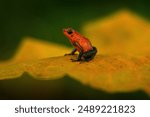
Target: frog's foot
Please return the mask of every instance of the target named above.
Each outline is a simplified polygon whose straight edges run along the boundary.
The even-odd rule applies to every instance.
[[[80,64],[85,63],[83,62],[88,62],[84,60],[80,60]]]
[[[73,62],[79,62],[81,60],[77,59],[71,59],[73,58],[69,59]]]
[[[73,55],[72,53],[67,53],[69,54],[64,54],[64,56]]]

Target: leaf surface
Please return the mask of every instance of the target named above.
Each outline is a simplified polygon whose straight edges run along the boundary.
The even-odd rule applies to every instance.
[[[71,62],[70,59],[71,56],[54,57],[46,59],[39,60],[37,61],[18,64],[7,66],[0,67],[0,78],[2,79],[15,78],[21,76],[24,72],[28,73],[35,78],[41,79],[44,80],[49,80],[61,78],[66,75],[68,75],[72,78],[76,79],[84,84],[89,85],[93,87],[98,89],[102,89],[109,92],[123,92],[132,91],[140,89],[147,91],[150,85],[150,58],[149,56],[136,58],[134,57],[127,57],[118,55],[112,56],[105,56],[97,55],[95,59],[93,61],[89,62],[85,62],[80,64],[79,62]],[[77,56],[72,56],[73,58]]]
[[[127,10],[123,10],[106,17],[102,19],[102,18],[89,22],[83,27],[83,33],[91,40],[93,45],[96,47],[97,47],[99,55],[100,54],[108,54],[106,55],[115,54],[120,54],[132,56],[146,55],[150,55],[150,23],[143,18],[142,18],[134,13],[131,12]]]
[[[71,50],[68,48],[62,45],[57,44],[45,41],[39,40],[41,39],[37,39],[30,37],[25,37],[27,38],[23,38],[22,41],[19,46],[17,50],[16,49],[16,53],[10,60],[2,61],[0,62],[0,66],[3,66],[17,63],[29,61],[32,61],[45,58],[60,56],[64,55],[65,53],[69,53]]]

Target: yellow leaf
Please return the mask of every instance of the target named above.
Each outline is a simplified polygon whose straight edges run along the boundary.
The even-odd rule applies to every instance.
[[[70,56],[54,57],[46,59],[44,59],[32,62],[29,62],[7,66],[0,67],[0,79],[6,79],[15,78],[21,76],[22,74],[26,72],[30,74],[32,76],[36,78],[43,79],[43,80],[63,78],[63,76],[68,75],[72,78],[76,79],[84,84],[89,85],[93,87],[98,89],[102,89],[109,92],[124,92],[133,91],[141,89],[148,92],[149,94],[150,78],[150,56],[140,57],[137,58],[133,57],[128,57],[120,55],[111,56],[107,56],[97,55],[95,59],[89,62],[85,62],[80,64],[79,62],[71,62],[70,59],[72,57],[77,57],[75,56]]]
[[[150,55],[150,23],[137,15],[129,11],[125,10],[118,12],[103,19],[98,19],[94,21],[92,21],[86,24],[83,28],[83,33],[92,41],[93,45],[97,47],[98,49],[98,53],[101,54],[108,54],[106,55],[115,54],[121,54],[133,56],[146,55]]]
[[[9,60],[4,61],[0,62],[0,66],[13,64],[22,62],[27,61],[33,61],[39,59],[46,58],[50,57],[61,56],[66,53],[70,52],[70,49],[64,46],[58,44],[52,43],[45,41],[41,41],[43,40],[36,39],[29,37],[25,38],[24,38],[18,48],[15,55]]]

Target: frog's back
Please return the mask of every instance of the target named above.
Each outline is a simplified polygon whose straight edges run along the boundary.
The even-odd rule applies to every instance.
[[[81,47],[82,47],[83,51],[84,52],[85,52],[89,51],[93,49],[91,42],[86,38],[85,37],[81,37],[78,42]]]

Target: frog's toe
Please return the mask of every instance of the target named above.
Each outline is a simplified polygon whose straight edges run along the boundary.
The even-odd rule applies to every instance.
[[[69,59],[73,62],[77,62],[81,60],[75,59],[71,59],[73,58]]]

